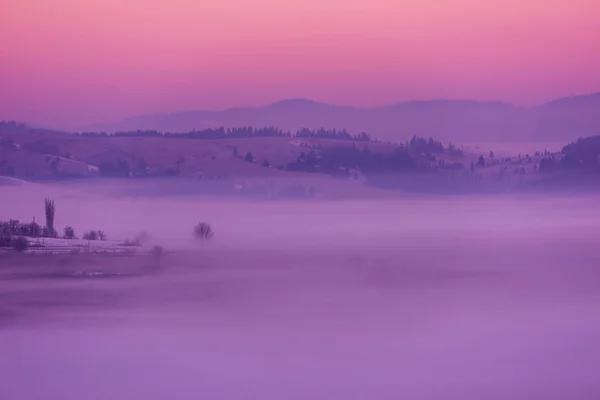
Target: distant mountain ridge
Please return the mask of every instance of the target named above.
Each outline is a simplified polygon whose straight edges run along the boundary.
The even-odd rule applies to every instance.
[[[600,134],[600,93],[561,98],[533,107],[520,107],[506,102],[442,99],[401,102],[386,106],[373,108],[363,108],[348,106],[338,106],[306,99],[295,99],[283,100],[263,106],[234,108],[222,110],[194,110],[170,113],[130,117],[115,123],[91,126],[86,130],[111,132],[134,130],[155,130],[169,132],[182,132],[220,126],[228,127],[241,126],[276,126],[285,130],[295,131],[301,128],[317,129],[321,127],[328,129],[345,129],[352,133],[366,132],[383,140],[404,140],[415,134],[447,141],[568,141],[582,137]]]

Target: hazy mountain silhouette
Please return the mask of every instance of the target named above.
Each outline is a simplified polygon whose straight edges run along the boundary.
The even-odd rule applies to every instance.
[[[563,141],[575,139],[579,137],[600,134],[600,94],[591,94],[558,99],[539,106],[526,108],[502,102],[483,102],[464,100],[435,100],[402,102],[388,106],[369,109],[332,105],[305,99],[284,100],[260,107],[234,108],[223,110],[202,110],[131,117],[117,123],[90,127],[89,130],[113,132],[126,130],[153,129],[161,131],[180,132],[219,126],[277,126],[285,130],[294,131],[303,127],[314,129],[322,127],[330,129],[346,129],[352,133],[367,132],[384,140],[403,140],[415,134],[422,136],[431,136],[441,140],[468,141],[517,141]]]

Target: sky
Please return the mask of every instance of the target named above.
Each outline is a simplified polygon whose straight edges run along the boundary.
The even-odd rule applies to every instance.
[[[343,105],[371,107],[407,100],[446,98],[507,101],[529,106],[563,96],[600,91],[600,0],[129,0],[3,0],[0,21],[0,119],[11,119],[67,127],[114,121],[126,116],[196,109],[218,109],[241,106],[261,105],[282,99],[303,98]]]

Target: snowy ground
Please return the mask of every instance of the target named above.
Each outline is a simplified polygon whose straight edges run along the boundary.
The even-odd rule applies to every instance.
[[[124,245],[124,241],[110,240],[98,240],[90,241],[82,239],[39,238],[28,238],[30,246],[27,252],[32,253],[65,254],[88,252],[95,253],[133,253],[148,250],[142,246],[128,246]],[[0,251],[14,251],[10,248],[0,249]]]

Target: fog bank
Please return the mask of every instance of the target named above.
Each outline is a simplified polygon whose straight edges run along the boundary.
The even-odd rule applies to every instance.
[[[138,277],[97,280],[37,279],[8,280],[0,274],[0,398],[13,399],[160,399],[167,398],[190,399],[307,399],[481,399],[596,399],[599,395],[600,348],[596,344],[600,329],[600,276],[596,241],[599,217],[596,197],[528,198],[503,196],[407,197],[386,200],[250,202],[194,197],[118,197],[49,186],[20,185],[0,189],[4,202],[0,219],[43,217],[43,197],[54,196],[57,206],[57,227],[69,223],[77,229],[102,228],[114,239],[145,231],[170,252],[157,272]],[[217,234],[212,242],[198,244],[191,239],[192,226],[199,221],[209,221]],[[49,260],[38,268],[68,270],[87,267],[73,262],[62,264]],[[2,265],[3,273],[18,267],[19,258],[11,258],[13,266]],[[94,268],[110,268],[108,260],[94,261]]]

